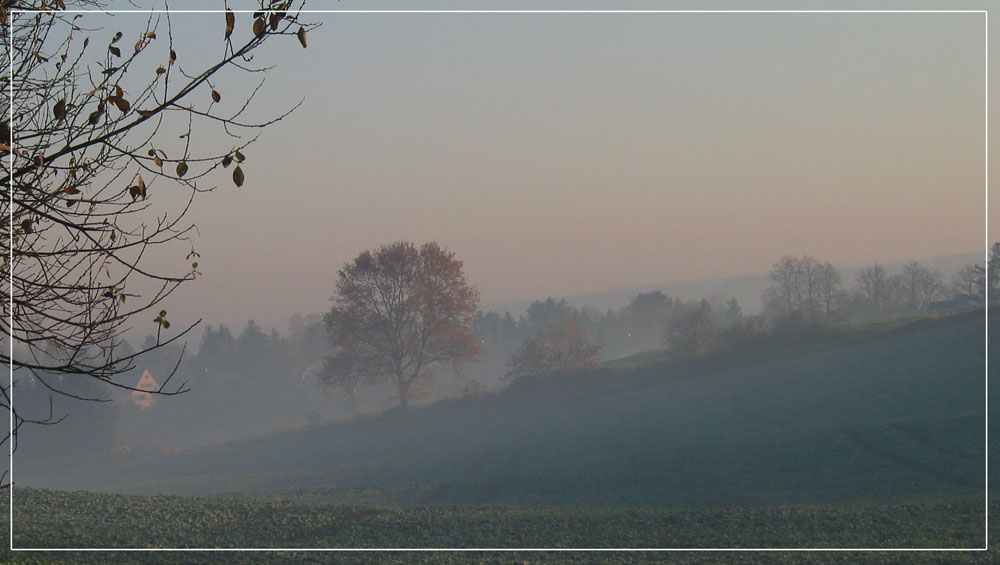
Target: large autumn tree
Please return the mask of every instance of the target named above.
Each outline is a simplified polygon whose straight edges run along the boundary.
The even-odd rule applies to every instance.
[[[0,124],[0,212],[6,220],[0,236],[5,249],[0,276],[11,289],[2,295],[3,315],[0,327],[14,347],[0,349],[0,363],[11,367],[16,377],[0,386],[0,407],[12,412],[13,432],[26,421],[55,422],[60,414],[27,414],[13,408],[12,384],[23,378],[42,384],[55,395],[84,398],[59,383],[82,379],[106,387],[134,388],[120,378],[144,352],[127,349],[122,336],[137,322],[157,330],[157,349],[185,332],[171,327],[162,301],[179,286],[198,276],[198,256],[192,244],[197,228],[185,218],[198,196],[220,182],[242,186],[248,176],[245,152],[262,130],[278,121],[295,105],[261,113],[253,98],[265,68],[252,61],[264,45],[281,36],[305,48],[309,25],[299,21],[297,0],[259,0],[257,13],[229,10],[218,1],[219,12],[202,16],[216,22],[216,35],[192,37],[189,19],[178,18],[164,9],[135,14],[108,14],[102,0],[0,0],[4,54],[0,59],[0,90],[7,106]],[[160,258],[174,254],[173,269],[148,262],[155,248]],[[184,388],[164,385],[157,393],[175,394]]]
[[[362,382],[378,383],[390,382],[397,388],[401,409],[407,409],[414,389],[432,381],[440,369],[460,370],[465,361],[479,352],[480,348],[472,335],[478,301],[478,291],[468,284],[463,273],[463,264],[453,253],[432,242],[417,247],[409,242],[396,242],[372,251],[365,251],[339,271],[332,308],[325,317],[329,338],[337,353],[328,359],[321,379],[329,386],[352,390]]]

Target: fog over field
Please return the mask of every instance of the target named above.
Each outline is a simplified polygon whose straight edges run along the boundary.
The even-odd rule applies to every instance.
[[[987,86],[986,2],[887,4],[889,11],[836,12],[869,4],[632,2],[341,2],[254,2],[153,4],[69,2],[34,57],[28,43],[9,42],[12,115],[1,148],[8,156],[11,317],[11,387],[18,425],[11,488],[13,543],[25,547],[768,547],[970,548],[984,545],[987,499],[986,417],[987,321],[1000,299],[1000,224],[987,208]],[[296,562],[307,554],[245,554],[265,562]],[[43,28],[22,15],[7,25],[25,35]],[[191,555],[191,562],[225,562],[216,554]],[[445,563],[451,555],[426,554],[413,560]],[[97,562],[94,555],[68,554],[70,562]],[[983,554],[952,554],[971,563]]]

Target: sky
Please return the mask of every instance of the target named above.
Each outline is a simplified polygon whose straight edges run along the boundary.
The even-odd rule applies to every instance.
[[[805,253],[844,267],[983,250],[985,233],[986,40],[984,14],[733,14],[313,14],[303,16],[324,25],[311,33],[305,51],[289,36],[253,62],[273,65],[252,110],[265,118],[304,101],[292,115],[269,128],[246,152],[246,184],[236,189],[222,170],[215,181],[220,188],[199,198],[189,218],[198,225],[199,279],[176,293],[167,305],[180,319],[197,318],[240,326],[249,318],[281,330],[290,314],[327,311],[337,271],[362,251],[398,240],[436,241],[455,252],[485,306],[550,296],[561,297],[619,287],[765,273],[780,256]],[[180,59],[221,49],[222,14],[174,14]],[[235,104],[250,85],[241,76],[217,84],[226,104]],[[309,5],[349,9],[393,6],[347,1]],[[187,249],[154,260],[183,262]],[[237,27],[249,25],[249,14],[238,14]],[[955,3],[927,7],[962,9]]]

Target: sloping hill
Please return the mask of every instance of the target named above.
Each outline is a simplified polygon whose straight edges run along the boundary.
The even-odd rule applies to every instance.
[[[18,480],[25,486],[149,493],[242,493],[312,502],[348,502],[396,505],[459,504],[700,507],[908,501],[982,495],[985,478],[985,335],[981,310],[938,320],[924,320],[893,330],[840,334],[735,352],[689,364],[663,363],[637,368],[519,382],[500,394],[441,403],[405,414],[393,413],[374,418],[188,451],[158,460],[81,469],[41,469],[21,471]]]

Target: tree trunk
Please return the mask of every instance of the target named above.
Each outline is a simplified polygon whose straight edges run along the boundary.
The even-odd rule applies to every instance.
[[[401,410],[405,412],[408,411],[409,389],[410,382],[404,379],[400,379],[398,382],[399,395],[400,399],[400,406]]]

